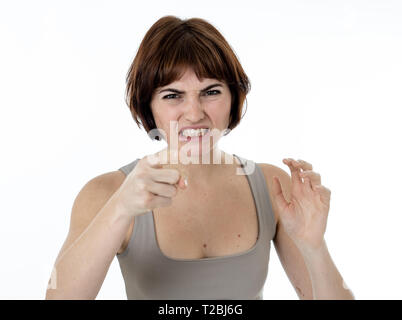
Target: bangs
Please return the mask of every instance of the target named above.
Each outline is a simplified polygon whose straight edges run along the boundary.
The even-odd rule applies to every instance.
[[[164,86],[180,79],[188,68],[192,69],[200,81],[206,78],[211,78],[229,83],[233,81],[227,68],[228,62],[222,58],[223,54],[219,49],[215,47],[213,43],[207,39],[198,36],[191,33],[182,33],[178,32],[170,36],[160,49],[160,53],[158,70],[155,74],[154,83],[155,88]]]

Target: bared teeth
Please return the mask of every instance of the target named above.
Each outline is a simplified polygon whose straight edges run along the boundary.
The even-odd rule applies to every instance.
[[[208,128],[203,128],[199,129],[186,129],[182,131],[182,135],[186,137],[190,137],[201,136],[205,135],[209,130]]]

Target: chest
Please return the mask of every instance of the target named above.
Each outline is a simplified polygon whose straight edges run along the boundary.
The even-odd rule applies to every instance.
[[[154,209],[153,214],[154,227],[156,240],[160,250],[165,256],[175,259],[198,259],[210,257],[218,257],[245,252],[255,245],[258,235],[259,222],[252,192],[246,176],[237,176],[233,180],[214,183],[212,188],[189,188],[180,192],[173,199],[171,206]]]

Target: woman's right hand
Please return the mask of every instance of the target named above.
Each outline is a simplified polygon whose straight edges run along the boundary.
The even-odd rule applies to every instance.
[[[172,202],[172,197],[177,196],[178,188],[185,189],[187,185],[186,177],[182,176],[177,169],[164,169],[160,161],[156,161],[154,156],[146,156],[139,160],[135,167],[126,178],[118,190],[118,200],[126,213],[131,217],[140,215],[150,211],[158,207],[163,207],[170,206]]]

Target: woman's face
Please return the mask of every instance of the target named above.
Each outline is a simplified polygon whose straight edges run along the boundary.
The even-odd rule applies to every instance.
[[[151,108],[157,128],[162,129],[167,141],[169,147],[180,149],[187,143],[200,146],[192,149],[192,153],[204,153],[209,152],[215,147],[218,140],[228,126],[231,107],[231,95],[230,90],[226,83],[214,79],[208,78],[204,79],[200,82],[190,67],[179,80],[162,87],[156,88],[151,101]],[[200,126],[211,130],[204,136],[191,138],[181,135],[182,128],[188,126]],[[191,135],[191,132],[185,131],[184,134]],[[173,139],[179,140],[177,144]],[[205,144],[208,139],[209,146]]]

